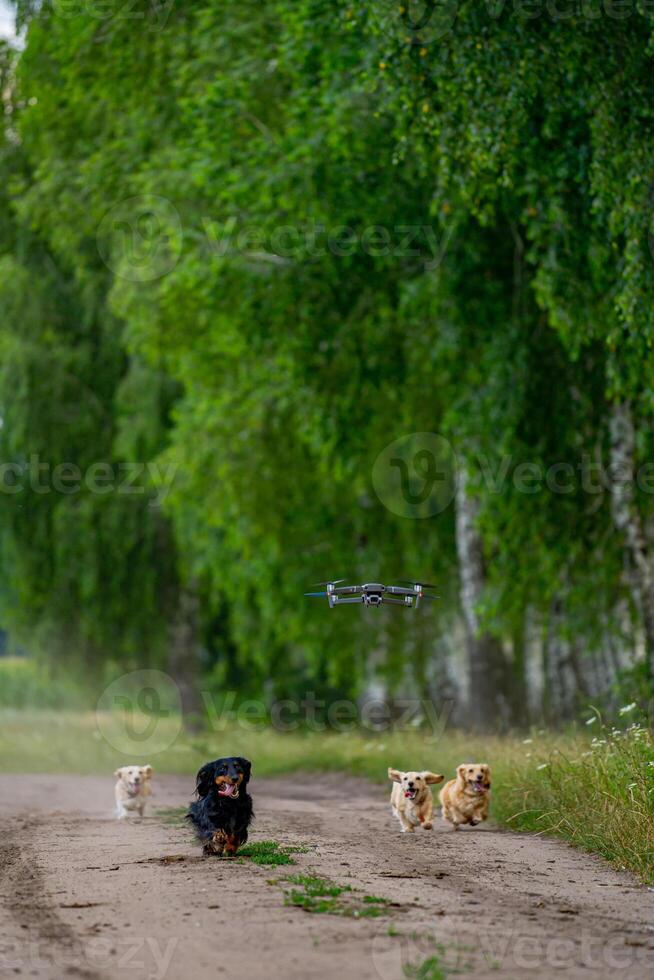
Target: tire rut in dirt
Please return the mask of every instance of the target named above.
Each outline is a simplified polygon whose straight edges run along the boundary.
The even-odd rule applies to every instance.
[[[13,921],[15,928],[11,930],[7,942],[7,952],[11,955],[12,938],[21,962],[25,962],[31,975],[61,975],[64,968],[66,977],[75,977],[81,980],[101,980],[101,974],[79,965],[84,959],[82,945],[68,924],[62,921],[46,898],[44,879],[37,860],[37,849],[28,843],[38,829],[38,820],[4,821],[0,846],[1,906]],[[19,974],[19,968],[12,971]]]

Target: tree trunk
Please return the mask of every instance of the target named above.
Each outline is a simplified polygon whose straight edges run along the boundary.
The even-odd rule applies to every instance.
[[[462,465],[459,474],[456,492],[456,533],[460,580],[460,597],[466,629],[469,686],[468,695],[468,720],[471,727],[483,730],[489,730],[504,727],[509,720],[509,699],[505,691],[506,666],[500,641],[487,631],[481,630],[477,609],[482,598],[485,585],[485,576],[482,541],[476,523],[478,504],[470,491],[468,474]]]
[[[610,421],[612,511],[615,526],[624,536],[633,568],[634,598],[641,614],[645,638],[647,662],[650,676],[654,676],[654,572],[635,492],[635,435],[631,407],[629,401],[612,405]]]
[[[192,730],[199,726],[201,711],[199,684],[200,668],[198,642],[198,601],[195,593],[190,587],[180,587],[176,612],[171,621],[169,631],[168,671],[179,688],[183,714],[186,727]]]
[[[568,720],[574,716],[574,706],[576,698],[576,686],[574,674],[570,662],[570,648],[569,641],[565,639],[563,627],[565,618],[563,601],[560,595],[554,595],[551,602],[544,645],[544,667],[546,674],[546,697],[544,707],[546,723],[551,724],[559,723],[564,720]]]
[[[511,695],[512,715],[514,720],[518,725],[525,726],[529,721],[529,696],[527,678],[527,640],[524,618],[519,625],[514,629],[512,639],[511,688]]]

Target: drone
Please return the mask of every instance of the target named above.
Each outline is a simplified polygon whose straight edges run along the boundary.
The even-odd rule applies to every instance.
[[[368,583],[361,585],[341,585],[346,579],[316,583],[316,585],[325,586],[326,591],[304,593],[310,597],[327,597],[330,609],[339,604],[362,604],[369,607],[378,607],[384,604],[392,604],[412,608],[418,608],[421,600],[426,599],[430,600],[439,598],[439,596],[426,593],[423,589],[436,587],[427,583],[420,583],[402,580],[400,585],[386,585],[379,583]]]

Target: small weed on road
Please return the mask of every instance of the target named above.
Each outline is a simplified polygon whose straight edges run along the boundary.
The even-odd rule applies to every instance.
[[[303,847],[281,845],[275,841],[262,841],[244,845],[238,852],[237,858],[246,858],[256,864],[264,866],[285,865],[292,865],[296,863],[290,855],[298,853],[306,853],[308,849]]]
[[[388,899],[372,895],[359,896],[350,886],[340,886],[322,877],[306,875],[292,875],[275,884],[287,883],[296,886],[285,892],[285,905],[301,908],[308,912],[358,917],[374,918],[383,914],[390,903]]]

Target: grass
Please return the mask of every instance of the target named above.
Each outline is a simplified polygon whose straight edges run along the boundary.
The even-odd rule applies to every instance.
[[[600,854],[615,866],[635,872],[645,883],[654,884],[654,743],[650,731],[637,725],[622,730],[601,728],[597,722],[598,734],[590,740],[571,740],[567,745],[550,748],[545,740],[536,748],[534,762],[520,771],[506,776],[494,807],[494,816],[509,827],[559,836],[587,851]]]
[[[461,762],[475,758],[495,763],[498,779],[504,768],[509,769],[525,756],[520,739],[474,737],[458,732],[435,736],[416,730],[372,734],[358,731],[344,733],[280,732],[267,728],[253,731],[244,726],[194,736],[181,732],[178,718],[170,717],[159,720],[152,740],[135,739],[126,745],[123,720],[120,714],[46,710],[16,710],[0,707],[0,772],[23,772],[99,774],[136,760],[152,763],[157,773],[178,773],[194,776],[200,763],[221,754],[239,754],[254,760],[254,776],[275,776],[304,771],[345,772],[385,784],[387,766],[426,768],[448,774]],[[136,732],[147,730],[149,718],[135,713],[131,721]],[[565,744],[565,740],[552,739],[552,744]]]
[[[345,907],[340,900],[342,894],[351,890],[350,886],[338,886],[322,878],[305,874],[288,876],[287,881],[300,887],[291,889],[285,896],[285,904],[300,907],[307,911],[315,913],[342,914]]]
[[[9,656],[0,658],[0,707],[24,709],[29,708],[61,710],[67,708],[81,708],[87,699],[79,685],[73,680],[60,674],[54,675],[43,666],[30,658]]]
[[[301,908],[310,913],[338,915],[359,918],[375,918],[383,914],[391,901],[377,896],[361,896],[349,886],[342,886],[323,878],[308,874],[289,875],[278,883],[296,885],[285,893],[285,905]]]
[[[443,966],[439,957],[435,956],[428,957],[419,964],[405,964],[403,971],[405,976],[410,980],[446,980],[447,974]]]
[[[341,733],[279,732],[270,729],[250,730],[246,726],[193,736],[180,731],[179,720],[172,716],[158,721],[154,755],[149,742],[133,742],[133,750],[127,755],[121,716],[97,715],[93,712],[0,709],[0,772],[19,772],[111,774],[116,767],[131,762],[150,762],[158,773],[180,773],[192,777],[201,763],[220,754],[241,754],[253,759],[255,777],[282,775],[297,772],[346,772],[385,784],[388,764],[401,768],[429,768],[449,776],[461,761],[487,761],[493,768],[492,820],[508,828],[557,835],[584,849],[598,853],[618,867],[631,870],[649,884],[654,884],[654,744],[650,730],[634,725],[622,731],[602,727],[599,718],[580,731],[563,734],[535,731],[528,736],[480,737],[452,731],[436,736],[417,730],[373,734],[362,732]],[[141,724],[138,715],[133,721],[135,731],[147,728],[148,718]]]
[[[418,962],[408,963],[403,967],[403,973],[407,980],[444,980],[449,977],[470,972],[473,968],[473,964],[468,954],[474,951],[471,947],[454,944],[446,945],[437,941],[433,935],[419,937],[414,933],[414,940],[420,938],[423,944],[427,941],[432,950],[428,956]],[[487,965],[489,969],[496,969],[493,965]]]
[[[263,841],[246,844],[238,850],[238,858],[247,858],[257,865],[266,866],[291,865],[296,863],[291,855],[299,853],[306,853],[308,849],[303,847],[282,845],[274,841]]]

